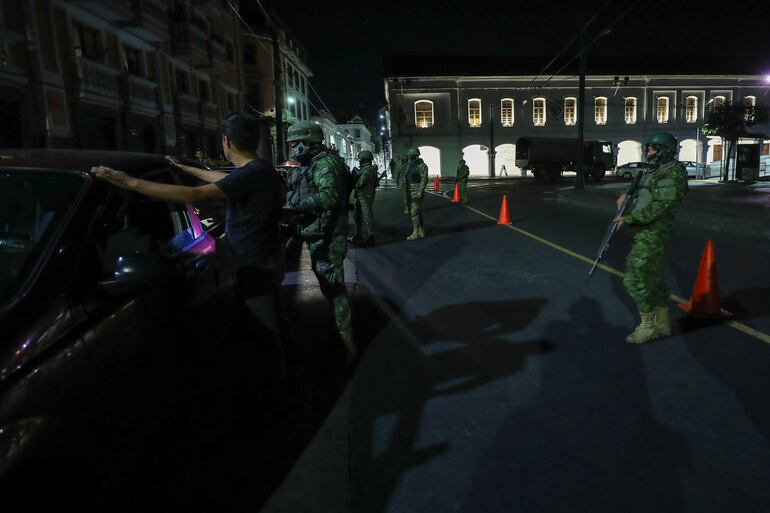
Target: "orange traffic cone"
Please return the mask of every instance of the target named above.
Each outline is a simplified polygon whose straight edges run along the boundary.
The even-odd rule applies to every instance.
[[[461,200],[460,195],[459,188],[459,184],[457,183],[456,182],[454,194],[452,201],[454,203],[460,203]]]
[[[501,208],[499,216],[498,224],[504,225],[508,225],[512,224],[509,215],[508,211],[507,196],[504,194],[503,196]]]
[[[440,188],[440,179],[438,175],[437,175],[434,180],[434,185],[433,183],[434,191],[434,192],[438,192]]]
[[[700,266],[696,279],[691,298],[687,305],[682,304],[678,304],[679,307],[693,317],[704,318],[718,318],[731,316],[732,314],[721,308],[717,280],[717,272],[713,244],[711,240],[707,240],[700,262]]]

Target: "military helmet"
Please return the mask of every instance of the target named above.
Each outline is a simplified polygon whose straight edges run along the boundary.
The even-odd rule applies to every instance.
[[[302,141],[310,144],[323,142],[324,138],[323,130],[321,128],[318,124],[308,121],[300,121],[291,125],[288,130],[287,142]]]
[[[460,165],[465,165],[466,163],[466,161],[462,159],[460,159],[459,162]]]
[[[366,150],[362,151],[358,154],[358,159],[361,160],[373,160],[373,155],[370,151]]]
[[[413,146],[411,146],[407,151],[407,157],[418,156],[420,156],[420,152],[418,148]]]
[[[646,146],[651,144],[661,146],[667,148],[672,152],[676,153],[678,144],[676,138],[671,134],[667,132],[653,132],[648,135],[645,145]]]

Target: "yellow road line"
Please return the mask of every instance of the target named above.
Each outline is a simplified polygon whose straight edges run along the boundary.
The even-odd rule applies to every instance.
[[[512,225],[499,225],[510,229],[516,232],[591,265],[593,264],[593,260],[571,250],[547,240],[532,233]],[[725,324],[748,335],[768,344],[770,344],[770,335],[737,321],[727,321]],[[609,273],[622,278],[624,273],[610,266],[600,263],[596,267]],[[465,205],[461,205],[465,208],[493,221],[497,222],[497,219],[472,207]],[[675,302],[681,304],[686,304],[690,301],[672,293],[669,297]],[[430,193],[443,198],[448,199],[441,194],[430,192]]]

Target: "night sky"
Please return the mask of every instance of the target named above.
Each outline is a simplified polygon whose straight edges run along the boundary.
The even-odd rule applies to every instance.
[[[314,74],[311,82],[330,107],[351,111],[373,120],[384,99],[381,59],[383,55],[491,55],[542,56],[545,64],[577,34],[580,13],[587,19],[604,7],[586,33],[588,43],[605,28],[613,29],[592,47],[588,59],[589,74],[591,57],[607,55],[648,56],[740,56],[767,63],[770,52],[770,31],[766,2],[752,1],[715,3],[671,0],[588,2],[565,1],[497,0],[467,2],[464,8],[454,7],[458,3],[427,0],[372,2],[341,0],[335,2],[263,0],[263,6],[272,4],[309,54],[309,64]],[[577,48],[574,44],[564,55],[574,55]]]

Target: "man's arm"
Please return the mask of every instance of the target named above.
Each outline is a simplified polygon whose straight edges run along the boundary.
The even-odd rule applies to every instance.
[[[193,203],[200,200],[225,198],[225,194],[219,187],[213,184],[208,184],[197,187],[193,187],[159,183],[131,177],[122,171],[103,166],[91,168],[92,173],[98,178],[108,182],[118,187],[151,197],[177,203]]]
[[[210,183],[214,183],[229,175],[227,173],[216,171],[208,170],[186,165],[183,164],[174,158],[166,155],[166,160],[173,166],[178,169],[194,176],[203,181]]]
[[[630,226],[650,224],[663,216],[670,210],[680,203],[683,196],[686,185],[681,185],[682,178],[672,173],[670,173],[656,181],[654,185],[654,191],[650,203],[642,209],[623,216],[623,224]]]

